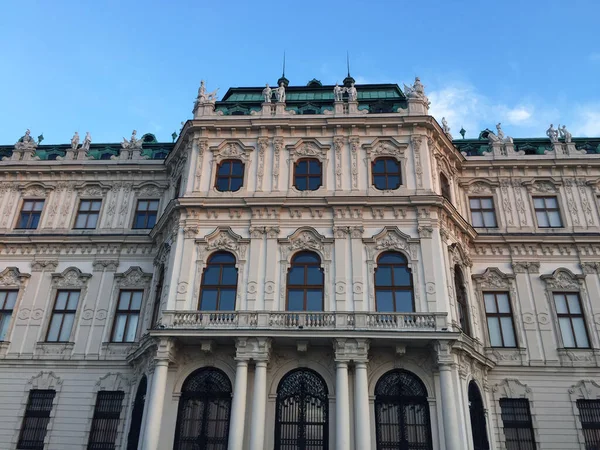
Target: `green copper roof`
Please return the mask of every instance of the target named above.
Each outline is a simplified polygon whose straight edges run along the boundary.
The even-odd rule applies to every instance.
[[[552,151],[552,146],[549,138],[514,138],[513,141],[516,152],[522,151],[527,155],[544,155],[546,151]],[[486,153],[492,151],[487,139],[454,139],[453,143],[459,150],[469,156],[482,156]],[[596,154],[600,153],[600,138],[573,138],[573,142],[578,150],[584,150],[589,154]]]

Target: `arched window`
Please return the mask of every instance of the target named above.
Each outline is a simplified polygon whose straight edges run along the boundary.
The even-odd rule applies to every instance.
[[[454,271],[454,279],[456,300],[457,302],[458,317],[461,329],[466,334],[470,336],[469,311],[466,289],[462,269],[456,264]]]
[[[202,279],[200,297],[200,310],[207,311],[231,311],[235,310],[235,303],[236,297],[238,272],[235,266],[236,261],[234,255],[228,252],[216,252],[211,255],[208,260],[207,265],[203,272]]]
[[[399,162],[394,158],[386,157],[382,157],[374,160],[372,164],[372,182],[375,187],[380,190],[393,190],[398,188],[402,184],[401,175],[401,167]]]
[[[298,190],[303,191],[309,190],[312,191],[317,190],[322,184],[322,164],[318,159],[312,158],[303,158],[295,162],[294,169],[294,185]]]
[[[490,450],[487,434],[485,411],[480,391],[474,380],[469,383],[468,394],[469,407],[470,415],[474,450]]]
[[[244,163],[239,160],[223,160],[217,167],[217,174],[215,182],[215,186],[217,190],[222,192],[231,191],[237,191],[243,186],[244,170]]]
[[[441,195],[450,202],[452,202],[451,191],[451,189],[449,181],[445,174],[441,172],[440,175],[440,181]]]
[[[227,450],[228,436],[231,407],[232,389],[230,380],[221,370],[214,368],[201,368],[192,373],[184,382],[179,403],[174,445],[174,450]]]
[[[142,425],[142,421],[144,409],[147,387],[147,380],[146,376],[143,376],[138,387],[135,398],[132,413],[131,423],[127,443],[127,450],[137,450]]]
[[[404,370],[392,370],[381,377],[375,386],[375,413],[377,450],[432,450],[432,443],[429,407],[426,388],[418,377],[412,373]]]
[[[287,278],[287,311],[323,311],[324,286],[324,276],[319,255],[313,252],[305,251],[296,254],[292,259]]]
[[[412,275],[405,256],[397,252],[384,252],[379,257],[377,261],[377,267],[375,271],[375,286],[376,308],[378,312],[414,312],[414,293]]]
[[[327,450],[329,442],[328,430],[329,426],[328,395],[327,387],[321,376],[309,369],[302,368],[289,372],[280,382],[277,390],[275,436],[275,450]]]

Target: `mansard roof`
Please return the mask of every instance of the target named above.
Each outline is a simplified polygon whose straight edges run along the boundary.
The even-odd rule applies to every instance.
[[[525,155],[543,155],[553,150],[551,140],[547,138],[513,138],[515,152],[523,151]],[[481,137],[477,139],[455,139],[452,141],[455,147],[466,156],[484,156],[484,154],[493,150],[489,145],[488,139]],[[571,138],[577,150],[584,150],[589,154],[596,154],[600,153],[600,137],[587,137],[575,138]]]

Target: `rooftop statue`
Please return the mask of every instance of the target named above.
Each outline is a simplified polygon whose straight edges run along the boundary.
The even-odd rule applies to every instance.
[[[90,131],[86,132],[86,137],[85,135],[84,141],[81,148],[85,151],[89,151],[92,140],[89,132]]]
[[[550,126],[546,132],[546,134],[550,139],[552,143],[556,143],[558,142],[558,138],[559,132],[553,126],[553,124],[550,124]]]
[[[137,136],[137,130],[133,130],[131,137],[129,141],[125,138],[123,138],[122,147],[122,148],[126,149],[141,148],[142,146],[142,141],[138,139],[137,140],[136,134]]]
[[[357,96],[357,90],[355,87],[354,83],[351,83],[351,85],[348,89],[347,87],[346,90],[348,93],[348,101],[351,102],[356,102],[358,97]]]
[[[445,134],[452,140],[452,136],[450,132],[450,128],[447,121],[445,117],[443,117],[442,120],[442,128]]]
[[[503,131],[501,128],[501,123],[498,123],[496,126],[498,139],[501,141],[506,142],[512,143],[513,141],[512,137],[506,136],[506,138]]]
[[[75,150],[79,147],[80,138],[78,133],[77,130],[71,140],[71,147],[74,151]]]
[[[270,89],[269,84],[266,84],[266,87],[263,89],[262,94],[264,98],[264,103],[271,103],[272,92],[273,92],[271,88]]]
[[[343,101],[342,98],[344,90],[343,88],[338,85],[338,83],[336,83],[336,84],[333,91],[334,93],[334,98],[336,102],[339,102]]]
[[[35,141],[31,136],[31,133],[29,129],[27,129],[24,136],[23,136],[19,139],[15,145],[15,148],[19,150],[32,150],[36,148],[38,144]]]
[[[422,99],[426,99],[423,85],[420,81],[420,77],[415,77],[415,81],[412,87],[405,84],[404,89],[405,95],[409,98]]]
[[[567,130],[565,125],[562,126],[562,129],[559,123],[558,127],[558,131],[560,135],[560,138],[564,139],[565,144],[566,143],[571,143],[572,141],[572,134]]]
[[[284,103],[286,100],[286,96],[285,87],[282,81],[279,86],[275,91],[276,98],[278,103],[279,102]]]
[[[197,97],[196,102],[196,106],[200,104],[211,103],[215,103],[218,89],[208,93],[206,92],[205,81],[201,79],[201,84],[199,88]]]

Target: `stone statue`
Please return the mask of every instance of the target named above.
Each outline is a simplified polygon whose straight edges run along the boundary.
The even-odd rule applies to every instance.
[[[266,84],[266,87],[263,89],[262,94],[264,98],[264,103],[271,103],[272,91],[272,90],[269,86],[269,84]]]
[[[138,139],[137,140],[136,134],[137,136],[137,131],[133,129],[131,137],[129,141],[125,138],[123,138],[122,148],[126,149],[141,148],[142,146],[142,141]]]
[[[197,98],[195,102],[196,107],[201,104],[212,103],[216,102],[217,91],[218,93],[218,88],[215,90],[209,93],[206,92],[205,81],[201,79],[201,84],[199,88]]]
[[[201,83],[198,92],[197,99],[201,102],[205,101],[207,97],[206,96],[205,80],[201,80]]]
[[[82,145],[81,149],[85,151],[89,151],[92,140],[91,136],[89,131],[87,131],[85,136],[84,141]]]
[[[550,126],[546,132],[546,134],[550,139],[552,143],[557,143],[558,141],[558,130],[557,130],[553,128],[553,124],[550,124]]]
[[[350,87],[346,89],[348,93],[348,101],[351,102],[356,102],[357,100],[357,90],[355,87],[354,82],[353,84],[352,82]]]
[[[286,100],[286,96],[285,87],[282,81],[279,86],[275,91],[276,98],[278,103],[279,102],[284,103]]]
[[[80,138],[78,133],[77,130],[71,140],[71,147],[74,151],[75,150],[79,147]]]
[[[450,128],[448,125],[448,123],[445,117],[443,117],[442,120],[442,128],[444,132],[444,133],[449,134],[450,132]]]
[[[39,145],[35,141],[31,136],[31,133],[29,129],[27,129],[24,135],[19,139],[15,145],[15,149],[20,150],[34,150]]]
[[[565,143],[571,143],[572,141],[572,134],[567,130],[565,125],[562,126],[558,125],[558,131],[560,135],[560,138],[564,139]]]
[[[334,99],[336,102],[340,102],[344,100],[342,98],[344,90],[344,89],[337,84],[339,83],[336,83],[336,84],[333,91],[334,93]]]
[[[513,142],[513,138],[505,135],[501,127],[501,123],[499,123],[496,125],[497,133],[497,139],[502,142],[514,143]]]
[[[408,98],[419,99],[423,100],[428,101],[424,91],[424,86],[420,81],[420,77],[415,77],[414,83],[412,87],[405,84],[404,87],[405,94]]]

